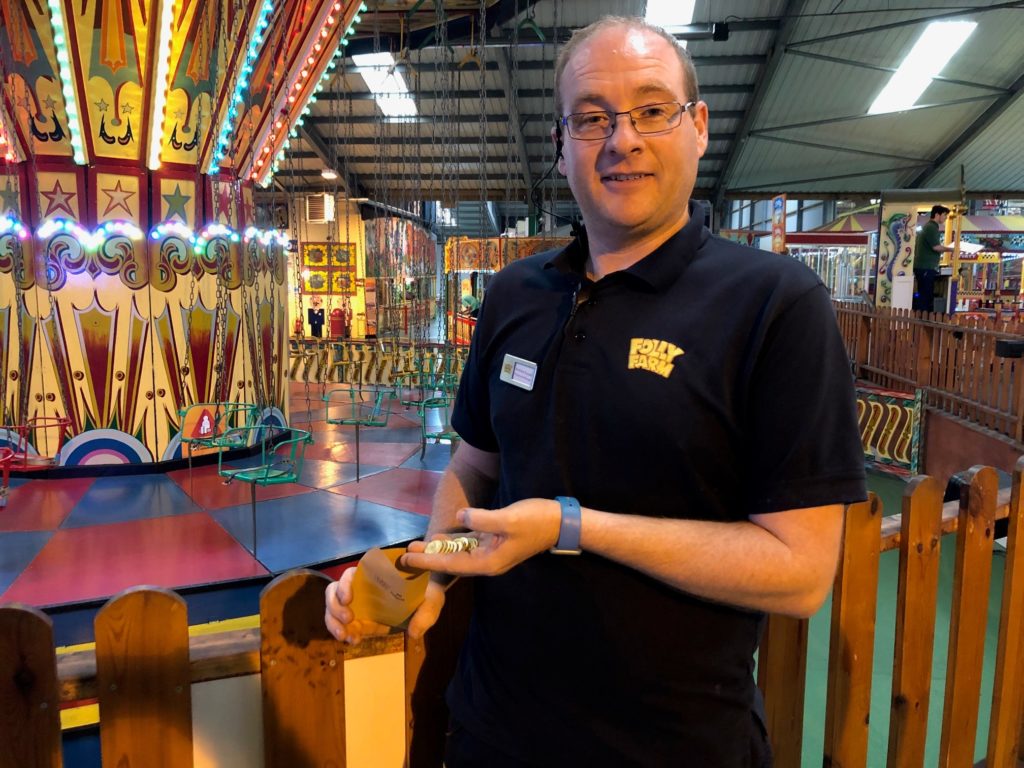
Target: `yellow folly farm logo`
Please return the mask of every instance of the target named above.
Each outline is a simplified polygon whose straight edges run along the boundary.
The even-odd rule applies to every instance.
[[[674,359],[684,354],[684,350],[669,342],[657,339],[639,338],[631,338],[628,362],[628,368],[646,370],[657,374],[665,378],[670,376],[674,368]]]

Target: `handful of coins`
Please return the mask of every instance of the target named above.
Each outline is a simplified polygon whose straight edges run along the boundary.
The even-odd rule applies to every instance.
[[[479,546],[479,540],[473,537],[461,536],[451,539],[436,539],[428,543],[424,549],[424,553],[429,554],[448,554],[465,551],[468,552],[473,550]]]

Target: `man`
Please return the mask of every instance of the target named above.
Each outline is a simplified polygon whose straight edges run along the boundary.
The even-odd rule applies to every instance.
[[[941,205],[934,205],[931,210],[929,220],[916,235],[913,266],[916,288],[912,304],[912,309],[930,312],[934,311],[934,285],[938,270],[941,254],[954,251],[953,247],[942,244],[946,220],[951,210]]]
[[[409,624],[414,637],[433,624],[443,603],[442,574],[476,575],[472,624],[448,696],[452,719],[447,768],[519,766],[763,766],[770,761],[751,670],[764,611],[810,616],[829,594],[838,554],[843,504],[864,498],[863,460],[854,414],[851,376],[826,290],[814,274],[794,260],[749,249],[709,235],[700,208],[689,200],[708,139],[708,117],[688,55],[666,33],[637,19],[606,18],[575,34],[555,64],[558,164],[581,208],[587,234],[564,249],[515,262],[495,277],[483,304],[452,422],[464,439],[439,483],[428,538],[459,530],[475,531],[481,546],[459,554],[423,554],[423,543],[412,544],[404,563],[436,572],[425,602]],[[327,624],[336,637],[351,642],[382,629],[351,615],[350,577],[327,589]]]

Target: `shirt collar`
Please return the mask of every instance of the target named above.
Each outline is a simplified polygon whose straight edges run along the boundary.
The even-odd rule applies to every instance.
[[[675,283],[709,235],[704,225],[704,207],[692,200],[688,203],[689,217],[687,223],[655,250],[621,273],[637,279],[657,290],[666,289]],[[588,252],[585,230],[581,230],[573,241],[552,256],[545,264],[545,268],[554,268],[563,274],[574,273],[579,276],[583,275]]]

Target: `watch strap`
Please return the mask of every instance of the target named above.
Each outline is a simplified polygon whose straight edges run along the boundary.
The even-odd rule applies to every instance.
[[[555,546],[549,551],[554,554],[569,555],[581,555],[580,540],[581,518],[581,509],[578,500],[572,497],[556,496],[555,500],[560,504],[561,512],[561,520],[558,540]]]

